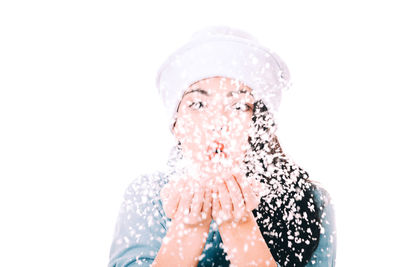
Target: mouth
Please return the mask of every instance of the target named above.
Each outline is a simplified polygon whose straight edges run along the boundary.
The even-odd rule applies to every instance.
[[[218,156],[220,158],[227,158],[227,154],[224,151],[224,144],[217,141],[214,141],[208,146],[207,153],[209,160],[212,160],[213,158]]]

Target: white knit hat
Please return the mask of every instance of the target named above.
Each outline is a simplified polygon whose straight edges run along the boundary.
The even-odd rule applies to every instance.
[[[206,28],[193,34],[192,39],[185,45],[169,56],[159,69],[156,79],[156,85],[158,89],[168,113],[171,117],[170,127],[171,131],[176,118],[177,108],[185,90],[192,84],[203,79],[217,76],[221,76],[239,80],[252,89],[252,93],[256,100],[262,99],[274,116],[277,112],[280,104],[282,90],[289,88],[290,75],[286,65],[279,57],[268,49],[264,47],[253,37],[247,33],[240,30],[224,26],[215,26]]]

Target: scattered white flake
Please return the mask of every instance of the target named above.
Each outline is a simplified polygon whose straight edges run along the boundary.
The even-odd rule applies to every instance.
[[[163,240],[163,243],[168,244],[170,240],[170,238],[166,236],[165,236]]]
[[[300,262],[302,261],[303,256],[300,252],[300,254],[295,253],[295,256],[299,258]]]
[[[147,216],[147,226],[150,227],[154,224],[153,217],[149,216],[148,218]]]
[[[208,250],[209,248],[213,247],[212,243],[208,243],[207,245],[206,243],[204,250]]]
[[[198,258],[199,261],[201,261],[205,256],[206,255],[202,253]]]

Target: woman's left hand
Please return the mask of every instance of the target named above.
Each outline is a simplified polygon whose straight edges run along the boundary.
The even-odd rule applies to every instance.
[[[251,184],[245,177],[245,179],[238,173],[228,175],[216,182],[216,186],[213,190],[212,217],[216,221],[218,225],[230,223],[234,222],[238,223],[247,221],[248,217],[252,215],[251,211],[258,207],[260,200],[258,193],[262,185],[258,182],[254,180]]]

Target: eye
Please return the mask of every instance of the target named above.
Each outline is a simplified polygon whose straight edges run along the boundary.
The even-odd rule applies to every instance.
[[[200,109],[206,105],[202,104],[204,103],[200,101],[195,101],[197,102],[193,102],[188,106],[190,107],[197,110]]]
[[[233,105],[233,106],[235,110],[247,111],[251,110],[251,106],[248,104],[243,102],[239,102]]]

